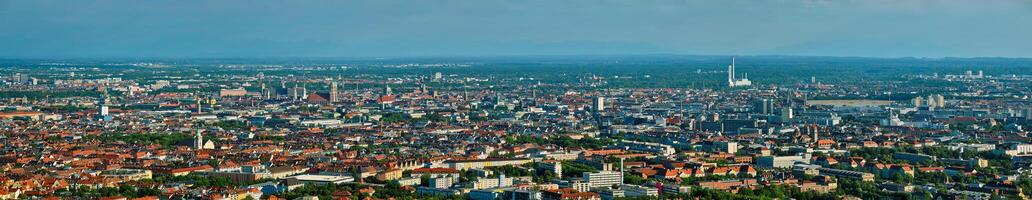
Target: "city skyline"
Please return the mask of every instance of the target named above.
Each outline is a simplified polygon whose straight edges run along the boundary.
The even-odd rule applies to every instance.
[[[0,0],[0,121],[0,200],[31,199],[178,200],[555,200],[778,199],[813,200],[909,199],[918,200],[965,199],[985,200],[1030,199],[1032,192],[1032,43],[1032,0],[775,0],[771,1],[627,0],[446,0],[436,1],[392,0],[312,1],[232,0],[209,1],[49,0]]]

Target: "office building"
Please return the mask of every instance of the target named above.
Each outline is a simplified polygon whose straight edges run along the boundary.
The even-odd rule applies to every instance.
[[[588,172],[584,172],[582,176],[585,182],[588,182],[589,186],[593,188],[596,187],[609,187],[615,185],[621,184],[623,179],[622,174],[618,171],[601,171],[594,173]]]
[[[637,197],[642,196],[655,197],[659,197],[659,189],[655,187],[649,187],[637,185],[624,184],[624,185],[620,186],[624,193],[624,197]]]
[[[757,166],[763,168],[789,168],[798,163],[804,163],[808,164],[809,162],[808,156],[763,156],[756,159]]]

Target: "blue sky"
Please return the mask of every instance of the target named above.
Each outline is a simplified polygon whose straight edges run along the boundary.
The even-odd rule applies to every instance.
[[[482,0],[454,1],[450,0],[295,1],[233,0],[211,1],[96,1],[0,0],[0,57],[372,57],[636,54],[865,56],[876,57],[1032,57],[1032,0],[972,0],[968,1],[896,0],[717,0],[708,1],[682,0],[518,0],[504,1]]]

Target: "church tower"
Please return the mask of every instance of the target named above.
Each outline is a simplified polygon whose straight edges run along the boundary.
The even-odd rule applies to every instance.
[[[198,129],[196,132],[195,136],[194,147],[195,150],[203,149],[204,145],[202,133],[202,130]]]
[[[331,102],[339,102],[338,85],[337,80],[332,80],[331,82],[330,101]]]

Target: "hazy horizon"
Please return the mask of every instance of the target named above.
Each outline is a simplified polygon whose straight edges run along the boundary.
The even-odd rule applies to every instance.
[[[799,0],[755,1],[527,1],[440,1],[436,2],[384,1],[117,1],[0,1],[0,25],[7,30],[0,33],[0,58],[380,58],[653,55],[827,56],[840,57],[903,58],[983,57],[1024,58],[1032,57],[1032,10],[1032,1],[1014,0],[990,1],[929,0],[907,1]]]

